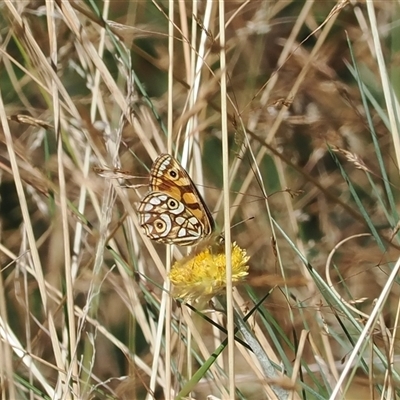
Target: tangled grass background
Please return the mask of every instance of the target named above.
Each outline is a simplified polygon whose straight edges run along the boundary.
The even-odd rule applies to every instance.
[[[260,399],[279,398],[397,398],[399,385],[397,330],[399,310],[398,268],[399,246],[399,108],[398,104],[399,4],[394,1],[193,1],[5,1],[0,4],[1,59],[0,112],[0,209],[1,221],[0,340],[2,397],[9,399],[175,399],[188,398]],[[213,304],[177,303],[171,299],[166,267],[187,255],[184,249],[151,243],[138,226],[136,205],[145,192],[151,160],[166,150],[176,155],[188,169],[211,210],[221,232],[229,211],[232,238],[250,257],[247,281],[226,294],[220,293]],[[226,322],[229,309],[233,312],[234,331]],[[229,183],[224,180],[223,169],[229,172]]]

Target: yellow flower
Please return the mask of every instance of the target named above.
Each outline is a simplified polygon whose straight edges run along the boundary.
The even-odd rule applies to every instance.
[[[187,258],[179,261],[174,264],[169,275],[170,279],[174,286],[173,296],[176,298],[183,298],[187,300],[200,297],[212,297],[217,293],[224,289],[226,285],[226,258],[225,253],[221,251],[215,252],[214,248],[209,247],[188,260]],[[248,267],[247,263],[249,259],[245,250],[241,249],[236,243],[233,242],[231,259],[232,267],[232,282],[235,284],[244,279],[248,274]]]

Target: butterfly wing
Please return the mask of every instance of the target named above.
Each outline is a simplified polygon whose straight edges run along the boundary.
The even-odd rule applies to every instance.
[[[149,192],[143,199],[139,206],[140,222],[145,231],[147,236],[156,241],[168,244],[176,244],[185,246],[195,244],[204,237],[203,228],[200,222],[182,202],[164,192]]]
[[[161,154],[154,162],[150,174],[150,190],[166,193],[183,203],[193,214],[200,222],[203,226],[204,236],[210,235],[215,227],[214,220],[202,197],[198,191],[195,185],[186,171],[175,158],[168,154]]]
[[[141,202],[139,208],[141,224],[150,238],[165,243],[174,243],[182,245],[191,245],[210,235],[214,229],[214,220],[199,192],[187,173],[179,163],[170,154],[161,154],[154,162],[150,172],[150,191]]]

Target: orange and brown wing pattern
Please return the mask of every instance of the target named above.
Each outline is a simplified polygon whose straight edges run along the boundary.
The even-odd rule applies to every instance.
[[[214,220],[199,192],[187,173],[174,157],[168,154],[161,154],[154,162],[150,172],[150,191],[142,200],[139,207],[140,223],[147,235],[151,239],[170,244],[193,245],[211,234],[214,229]]]

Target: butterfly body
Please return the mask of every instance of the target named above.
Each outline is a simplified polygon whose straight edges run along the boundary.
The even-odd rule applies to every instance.
[[[211,235],[214,229],[214,220],[203,199],[185,169],[170,154],[161,154],[154,162],[150,172],[150,179],[149,192],[142,200],[138,208],[140,219],[140,224],[149,238],[166,244],[193,245]]]

